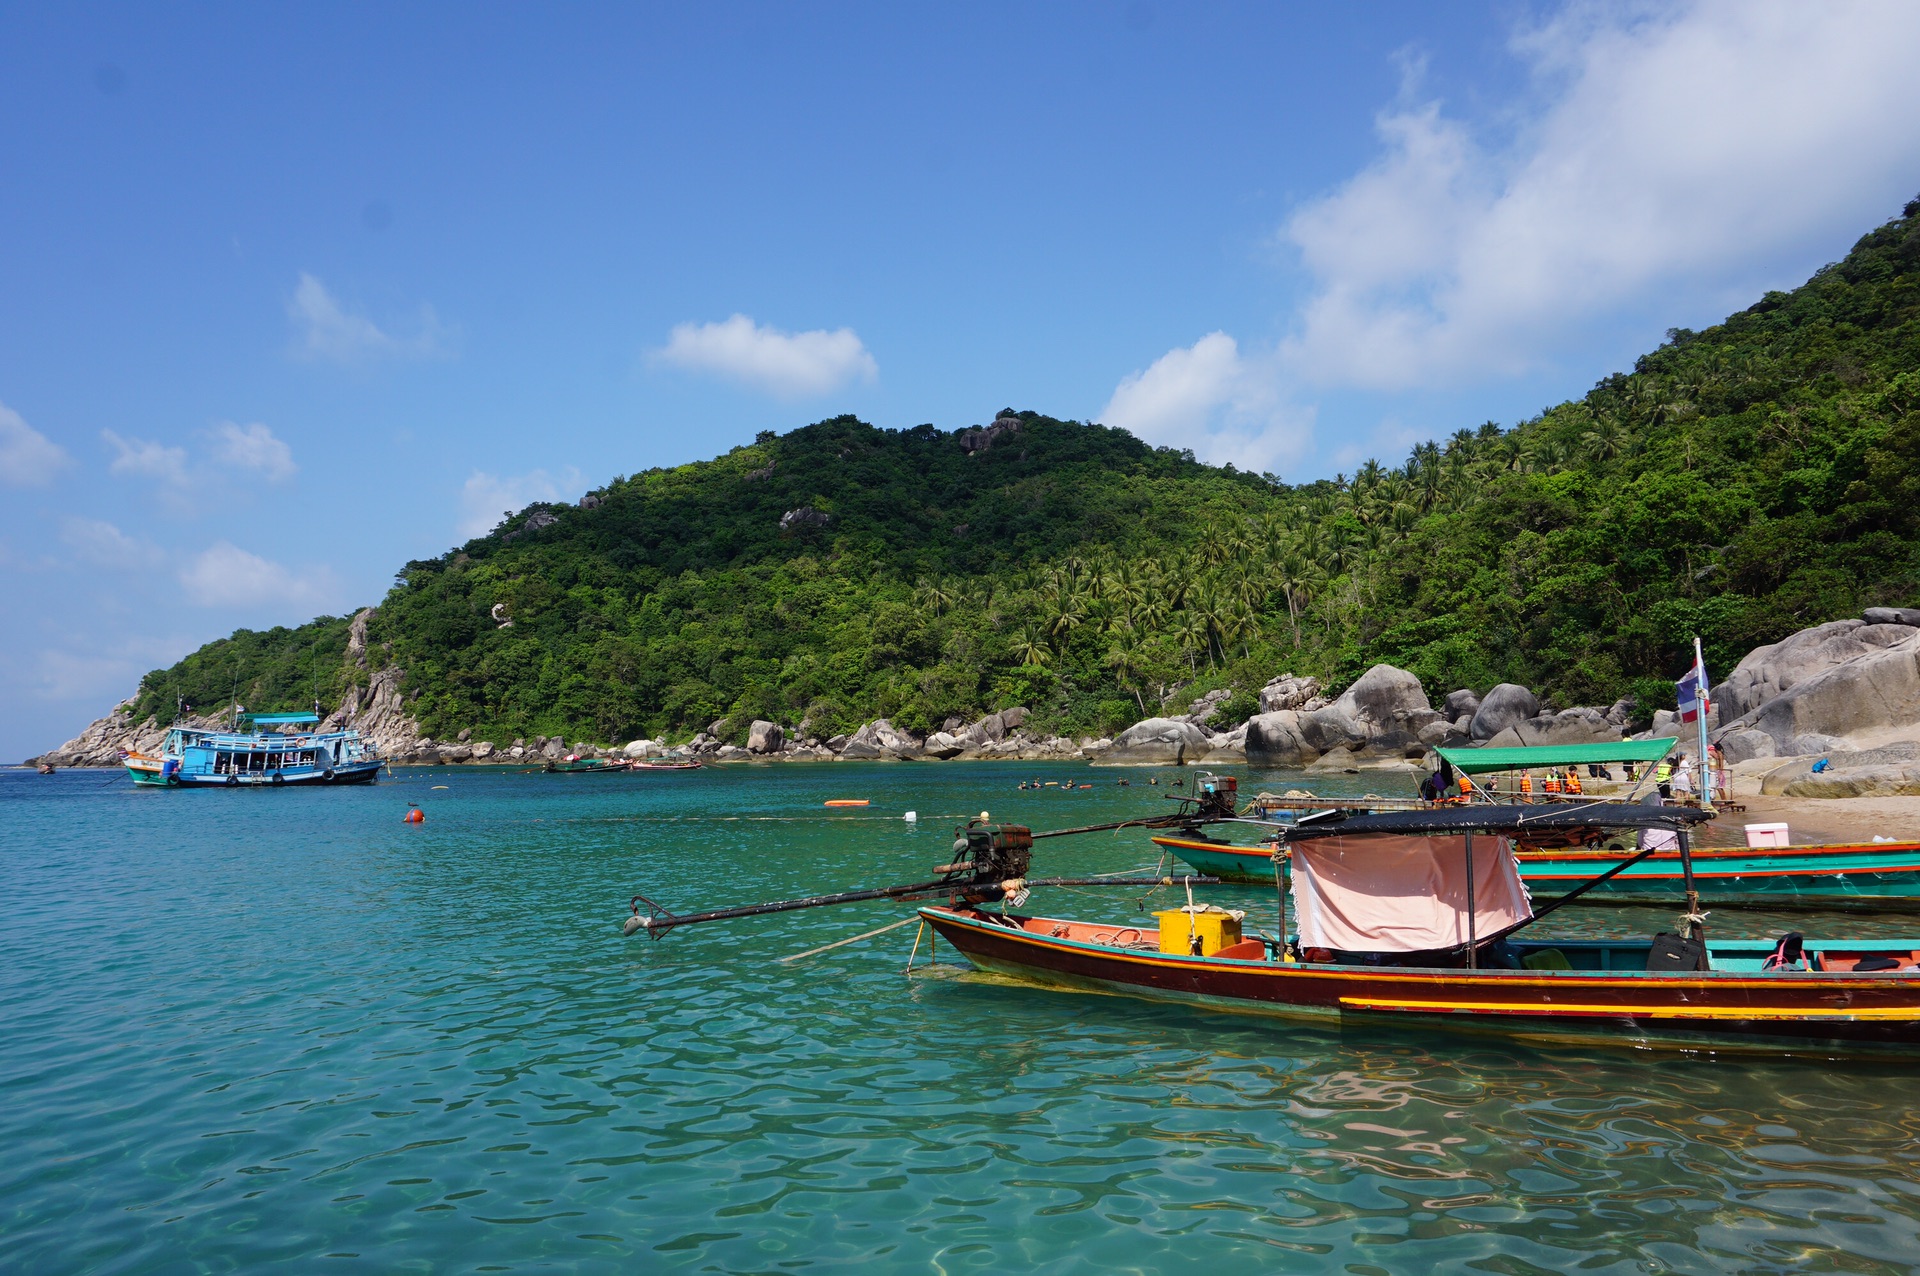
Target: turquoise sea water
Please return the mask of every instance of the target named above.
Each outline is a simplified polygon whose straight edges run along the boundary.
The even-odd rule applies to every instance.
[[[111,773],[0,774],[0,1268],[21,1272],[676,1270],[769,1273],[865,1264],[901,1271],[1698,1272],[1909,1271],[1920,1258],[1920,1125],[1911,1066],[1748,1062],[1518,1047],[1437,1036],[1324,1032],[1129,1000],[1046,991],[965,973],[951,949],[903,977],[914,926],[788,965],[774,960],[909,915],[906,905],[869,904],[688,929],[657,943],[617,933],[634,890],[684,910],[920,878],[946,855],[954,821],[980,810],[1045,829],[1163,808],[1159,790],[1076,765],[837,765],[561,778],[503,770],[413,770],[366,790],[205,793],[138,791]],[[1144,834],[1042,842],[1036,872],[1110,871],[1153,862]],[[1721,931],[1912,934],[1914,921],[1716,915]],[[1669,927],[1670,912],[1581,908],[1552,919],[1565,934]],[[1131,897],[1108,891],[1038,893],[1030,909],[1089,918],[1135,916]],[[1270,917],[1272,894],[1234,887],[1212,895]],[[1098,787],[1021,793],[1017,780],[1037,774]],[[826,797],[869,797],[866,811],[825,812]],[[428,812],[422,827],[400,823],[410,800]]]

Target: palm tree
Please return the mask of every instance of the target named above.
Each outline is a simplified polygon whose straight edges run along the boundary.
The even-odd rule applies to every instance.
[[[1019,657],[1022,665],[1035,666],[1043,666],[1049,662],[1050,654],[1043,636],[1032,627],[1027,625],[1016,638],[1013,644],[1013,654]]]
[[[1197,610],[1189,609],[1181,612],[1172,627],[1172,636],[1189,658],[1190,671],[1198,672],[1194,654],[1197,649],[1207,644],[1209,637],[1207,623]]]
[[[944,608],[952,606],[955,601],[955,591],[952,585],[937,578],[921,577],[917,583],[915,591],[916,600],[924,605],[931,606],[937,619]]]
[[[1626,449],[1626,433],[1615,418],[1610,415],[1597,417],[1592,426],[1582,434],[1581,439],[1585,452],[1595,460],[1603,462],[1615,459]]]
[[[1145,656],[1136,642],[1128,641],[1110,649],[1103,662],[1114,669],[1116,682],[1121,688],[1135,695],[1137,704],[1144,716],[1144,701],[1138,676],[1145,670]]]
[[[1299,616],[1307,598],[1306,559],[1296,550],[1282,557],[1274,566],[1276,584],[1281,591],[1287,606],[1294,647],[1296,651],[1300,645]]]

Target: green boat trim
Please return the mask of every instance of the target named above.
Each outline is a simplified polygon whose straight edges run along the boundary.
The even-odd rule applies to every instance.
[[[1887,909],[1920,908],[1920,841],[1858,843],[1771,848],[1705,847],[1692,850],[1695,877],[1702,899],[1716,905],[1864,907]],[[1271,884],[1275,874],[1273,847],[1237,845],[1183,834],[1153,836],[1152,841],[1200,872],[1241,883]],[[1573,887],[1634,853],[1629,851],[1524,851],[1517,856],[1521,879],[1543,904],[1551,901],[1548,893]],[[1664,851],[1629,868],[1582,898],[1591,904],[1671,904],[1682,883],[1677,851]],[[1280,873],[1287,872],[1283,854]]]

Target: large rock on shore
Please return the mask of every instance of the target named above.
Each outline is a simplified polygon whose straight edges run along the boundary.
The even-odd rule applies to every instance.
[[[785,746],[785,733],[779,725],[765,720],[755,720],[750,726],[748,739],[746,747],[749,752],[758,755],[766,755],[780,752]]]
[[[839,751],[841,757],[852,760],[897,759],[917,758],[923,756],[923,749],[919,740],[897,729],[886,719],[877,719],[864,725],[850,737]]]
[[[1385,664],[1376,664],[1363,673],[1335,702],[1335,707],[1343,708],[1371,740],[1378,741],[1398,734],[1413,737],[1426,721],[1437,718],[1417,676],[1407,671]]]
[[[957,756],[966,751],[968,745],[967,741],[943,730],[930,734],[924,746],[924,750],[927,755],[943,760]]]
[[[1129,728],[1114,739],[1112,745],[1100,757],[1099,762],[1111,765],[1182,765],[1203,759],[1212,749],[1207,732],[1183,718],[1150,718]]]
[[[1509,726],[1486,742],[1488,747],[1555,746],[1619,741],[1622,737],[1621,729],[1606,717],[1605,711],[1592,707],[1575,707],[1553,714],[1541,714]]]
[[[1281,711],[1303,709],[1320,696],[1321,684],[1316,677],[1297,677],[1289,673],[1275,678],[1264,686],[1259,695],[1260,710],[1263,714]]]
[[[1300,714],[1298,720],[1301,733],[1307,744],[1318,753],[1326,753],[1338,749],[1356,749],[1365,745],[1368,738],[1367,733],[1346,708],[1337,702],[1312,711]]]
[[[1876,784],[1885,779],[1881,775],[1865,776],[1866,772],[1880,772],[1887,768],[1920,768],[1920,745],[1909,740],[1875,748],[1860,750],[1839,750],[1785,760],[1762,776],[1761,791],[1766,795],[1817,796],[1858,796],[1842,791],[1850,783]],[[1828,769],[1816,774],[1812,768],[1824,758]]]
[[[1780,790],[1785,796],[1813,798],[1840,798],[1920,795],[1920,764],[1894,764],[1834,769],[1787,783]]]
[[[1246,759],[1250,765],[1288,767],[1303,766],[1315,760],[1320,752],[1307,742],[1303,733],[1299,712],[1292,710],[1281,710],[1256,715],[1245,725],[1244,748]]]
[[[1472,717],[1470,733],[1475,741],[1489,741],[1502,732],[1534,717],[1539,713],[1539,702],[1530,690],[1517,684],[1503,683],[1495,686],[1481,700]]]
[[[1782,752],[1772,737],[1761,731],[1750,729],[1737,729],[1724,734],[1718,742],[1727,765],[1733,765],[1752,760],[1773,757]]]
[[[1771,737],[1781,752],[1787,752],[1798,738],[1809,735],[1840,737],[1885,735],[1904,732],[1920,735],[1920,629],[1904,626],[1871,626],[1860,624],[1824,639],[1794,664],[1763,664],[1760,672],[1791,678],[1788,688],[1727,723],[1727,732],[1757,730]],[[1849,651],[1855,653],[1836,663],[1807,674],[1819,659]],[[1748,689],[1773,685],[1755,675],[1745,682]]]
[[[1920,633],[1912,625],[1849,619],[1819,625],[1794,633],[1781,641],[1752,650],[1712,693],[1728,724],[1793,690],[1796,686],[1842,665],[1908,641]],[[1876,613],[1898,614],[1897,609],[1871,609]]]

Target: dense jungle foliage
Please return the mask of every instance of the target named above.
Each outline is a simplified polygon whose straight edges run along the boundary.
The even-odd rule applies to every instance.
[[[532,506],[443,558],[406,564],[371,625],[373,664],[399,663],[424,730],[502,741],[538,733],[610,741],[661,732],[681,738],[725,716],[736,739],[759,716],[824,737],[880,715],[915,729],[1021,702],[1062,733],[1103,734],[1216,686],[1235,689],[1229,712],[1250,712],[1258,686],[1286,669],[1344,681],[1380,659],[1414,670],[1432,691],[1520,681],[1565,706],[1637,694],[1644,714],[1670,700],[1698,632],[1717,674],[1754,647],[1811,624],[1920,598],[1920,201],[1791,293],[1773,293],[1706,332],[1678,331],[1634,367],[1510,430],[1488,423],[1415,448],[1404,462],[1301,485],[1209,466],[1115,430],[1024,413],[991,440],[924,427],[887,432],[845,416],[758,441],[714,460],[617,479],[576,506]],[[256,706],[334,698],[367,671],[345,667],[346,622],[325,617],[297,630],[243,631],[143,680],[138,712],[170,715],[177,696],[206,706],[233,694]]]

